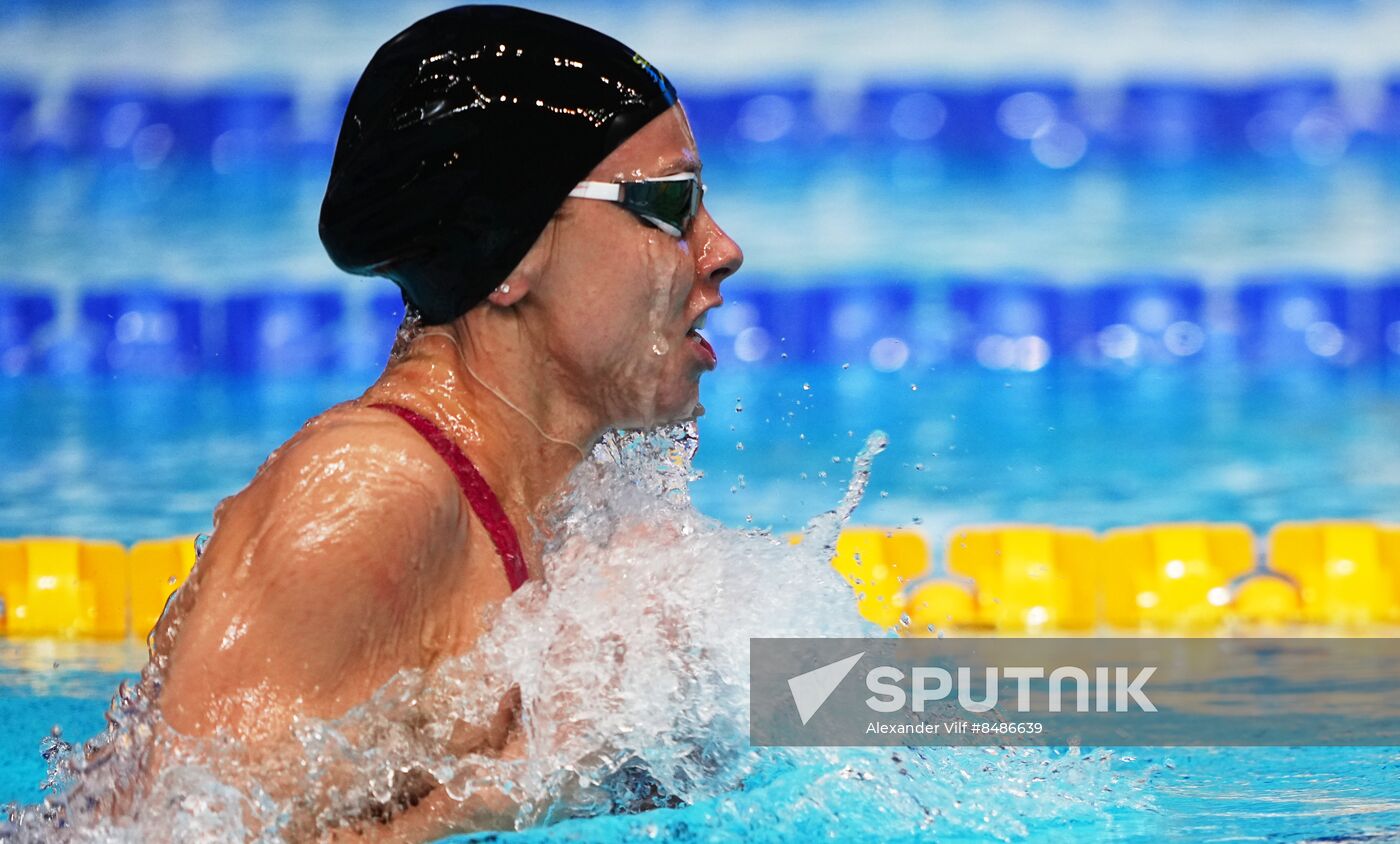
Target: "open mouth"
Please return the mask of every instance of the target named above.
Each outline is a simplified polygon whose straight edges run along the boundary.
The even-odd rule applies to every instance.
[[[708,311],[700,315],[686,332],[686,338],[692,342],[698,356],[707,369],[713,369],[717,362],[717,357],[713,348],[703,336],[699,333],[699,329],[704,327]]]

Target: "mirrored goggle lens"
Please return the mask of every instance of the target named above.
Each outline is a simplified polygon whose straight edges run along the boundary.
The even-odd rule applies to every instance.
[[[669,233],[678,236],[684,232],[698,211],[702,189],[694,177],[684,179],[627,183],[623,184],[621,201],[624,206],[643,217],[670,229]]]

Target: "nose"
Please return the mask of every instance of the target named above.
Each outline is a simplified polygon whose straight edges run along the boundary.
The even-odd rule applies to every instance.
[[[700,244],[697,268],[700,277],[705,283],[716,286],[726,278],[738,271],[743,262],[743,253],[738,244],[723,231],[706,209],[702,206],[700,213],[702,240]]]

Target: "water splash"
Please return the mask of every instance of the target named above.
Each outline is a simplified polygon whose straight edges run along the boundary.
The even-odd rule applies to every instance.
[[[833,510],[819,515],[810,520],[803,530],[803,542],[819,545],[825,551],[828,561],[834,553],[836,541],[842,528],[849,520],[863,498],[867,488],[874,459],[888,447],[888,436],[882,431],[877,430],[868,435],[863,448],[854,460],[851,480],[840,504]]]
[[[14,809],[0,837],[19,841],[278,840],[314,837],[339,826],[369,825],[404,811],[432,784],[463,806],[492,798],[492,823],[518,829],[558,823],[549,834],[584,839],[678,833],[699,823],[712,839],[800,838],[834,828],[834,819],[884,833],[956,830],[1015,832],[1027,817],[1103,810],[1114,773],[1102,758],[1028,750],[754,748],[748,744],[748,641],[753,636],[881,635],[856,615],[849,588],[828,565],[835,539],[866,491],[873,459],[888,441],[877,431],[854,461],[851,482],[838,507],[811,520],[798,546],[761,531],[729,529],[693,509],[688,490],[698,438],[693,423],[660,431],[617,434],[601,442],[540,519],[546,580],[529,582],[499,607],[477,649],[427,671],[402,671],[365,702],[335,720],[298,720],[277,758],[253,760],[239,742],[221,736],[195,740],[176,736],[159,718],[160,658],[156,653],[138,685],[122,687],[109,710],[109,729],[79,749],[52,742],[52,794],[45,804]],[[520,692],[521,753],[514,755],[478,751],[458,740],[462,725],[488,725],[513,687]]]
[[[411,303],[405,302],[405,314],[396,331],[395,338],[389,355],[388,364],[392,365],[401,361],[407,356],[413,341],[423,331],[422,316],[418,309]]]

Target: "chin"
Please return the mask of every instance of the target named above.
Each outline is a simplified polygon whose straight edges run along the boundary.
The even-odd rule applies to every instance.
[[[649,389],[635,381],[630,388],[616,389],[615,394],[627,396],[627,406],[614,405],[613,426],[625,429],[644,429],[691,420],[703,413],[699,401],[699,380],[704,371],[688,366],[689,361],[669,359],[663,371],[655,373]]]
[[[703,414],[703,408],[699,400],[699,384],[698,379],[690,381],[683,393],[672,406],[674,410],[667,415],[667,421],[672,423],[692,420]]]
[[[658,408],[640,427],[648,428],[685,422],[695,419],[704,412],[698,401],[692,401],[682,407],[663,409]]]
[[[688,421],[696,418],[704,412],[699,402],[698,383],[692,381],[689,387],[675,394],[659,397],[648,417],[638,427],[654,427]]]

